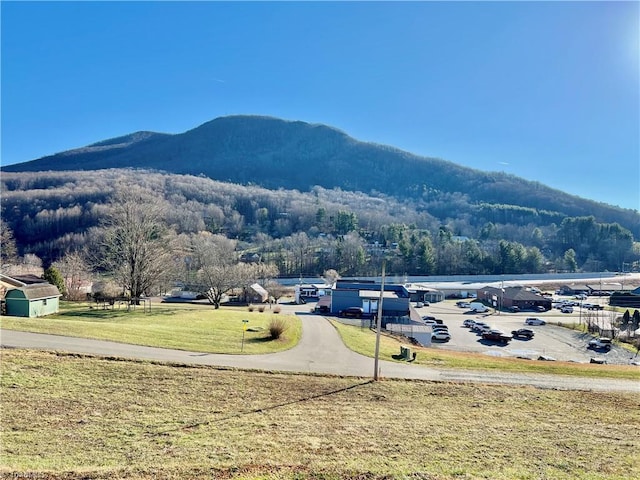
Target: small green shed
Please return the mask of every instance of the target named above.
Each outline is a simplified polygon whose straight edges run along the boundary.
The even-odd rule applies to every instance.
[[[5,296],[6,308],[6,315],[13,316],[28,317],[30,318],[43,316],[59,312],[59,299],[61,295],[56,286],[46,283],[38,283],[8,290]]]

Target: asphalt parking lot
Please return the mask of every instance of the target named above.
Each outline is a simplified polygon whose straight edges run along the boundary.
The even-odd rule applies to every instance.
[[[447,300],[416,309],[421,316],[430,315],[440,319],[448,326],[451,340],[447,342],[433,342],[434,347],[453,350],[482,353],[495,356],[522,357],[532,359],[537,359],[542,356],[561,361],[590,362],[592,358],[604,359],[609,364],[628,364],[640,358],[620,347],[615,346],[609,351],[596,351],[587,348],[588,342],[595,336],[578,332],[558,325],[558,323],[577,323],[584,321],[579,308],[575,308],[573,314],[562,314],[556,309],[546,312],[522,312],[516,313],[496,312],[492,309],[489,313],[477,314],[456,306],[455,301]],[[481,336],[463,326],[463,321],[468,318],[484,321],[492,327],[509,333],[520,328],[529,328],[535,332],[535,336],[531,339],[514,338],[506,345],[483,340]],[[526,317],[537,317],[546,321],[546,325],[532,326],[524,324]]]

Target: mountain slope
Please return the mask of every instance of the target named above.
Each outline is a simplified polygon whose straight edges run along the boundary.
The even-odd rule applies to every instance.
[[[152,169],[182,174],[203,175],[217,180],[243,184],[255,184],[271,189],[281,188],[309,191],[314,185],[368,193],[381,193],[399,198],[415,198],[442,199],[444,209],[455,209],[450,197],[465,198],[467,202],[511,205],[541,211],[557,212],[569,216],[594,215],[599,221],[619,223],[632,231],[636,237],[640,237],[640,216],[637,212],[587,200],[507,174],[483,172],[438,159],[422,157],[387,146],[357,141],[339,130],[326,126],[259,116],[230,116],[215,119],[182,134],[167,134],[140,132],[27,162],[3,167],[6,172],[57,170],[92,170],[127,167]]]

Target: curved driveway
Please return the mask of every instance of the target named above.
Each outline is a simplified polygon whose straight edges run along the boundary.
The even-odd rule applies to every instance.
[[[300,343],[289,351],[262,355],[236,355],[214,354],[141,346],[107,341],[5,330],[0,330],[0,345],[7,347],[61,351],[101,356],[109,356],[184,364],[207,365],[250,369],[328,374],[345,376],[372,377],[374,372],[374,359],[350,351],[343,343],[335,328],[321,316],[297,313],[303,324],[303,334]],[[473,382],[503,384],[528,385],[545,388],[572,390],[627,391],[640,393],[640,382],[624,380],[586,378],[548,375],[427,368],[419,365],[380,361],[380,378],[420,379],[438,381]]]

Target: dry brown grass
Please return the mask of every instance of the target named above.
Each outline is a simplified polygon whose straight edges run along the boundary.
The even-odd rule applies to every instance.
[[[623,479],[640,478],[637,454],[640,444],[640,394],[554,391],[523,387],[401,381],[372,382],[365,379],[235,371],[204,367],[174,366],[5,349],[2,353],[2,443],[0,472],[3,478],[100,479],[124,478],[141,479],[163,478],[328,479],[356,478],[361,479]]]

